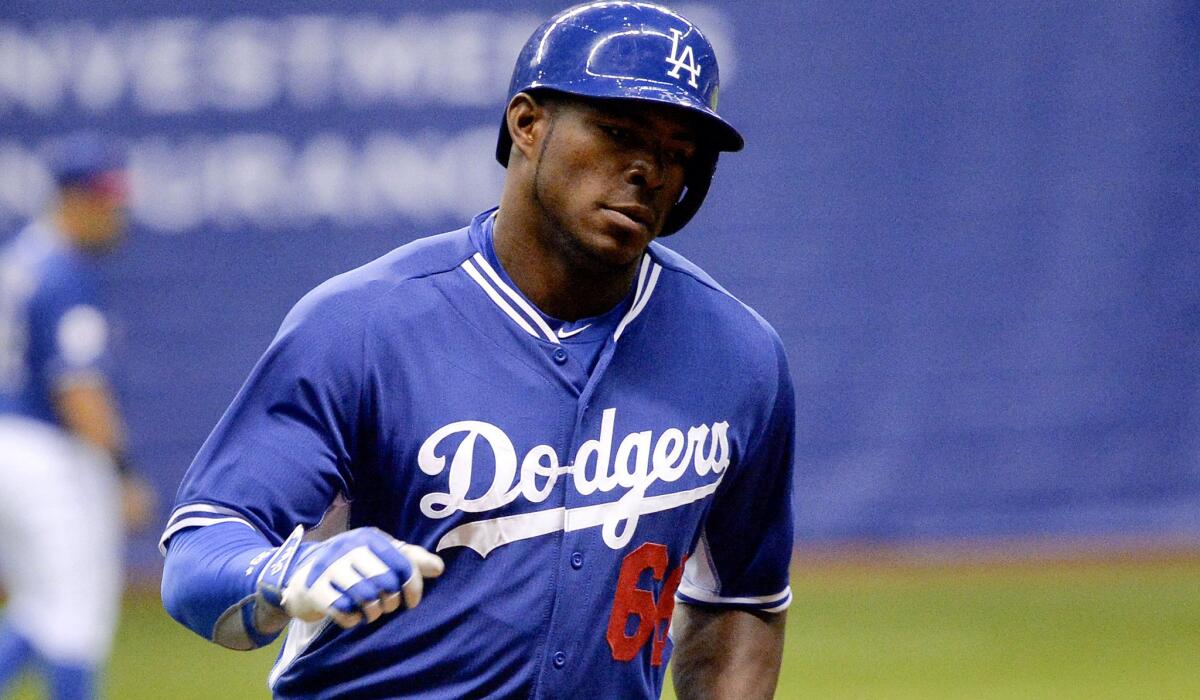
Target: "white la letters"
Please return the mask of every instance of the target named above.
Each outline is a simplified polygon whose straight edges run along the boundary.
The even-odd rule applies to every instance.
[[[690,45],[685,44],[682,53],[678,50],[682,33],[679,29],[670,28],[672,44],[671,53],[665,60],[674,67],[667,72],[668,76],[676,79],[680,77],[680,70],[686,70],[690,73],[689,84],[694,88],[698,87],[697,80],[701,71],[700,66],[696,65],[693,49]]]

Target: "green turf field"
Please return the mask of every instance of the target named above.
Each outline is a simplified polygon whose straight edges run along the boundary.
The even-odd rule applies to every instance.
[[[1200,561],[1147,564],[1059,564],[975,567],[903,567],[888,569],[825,565],[798,572],[794,581],[795,600],[790,611],[788,642],[778,698],[931,699],[941,698],[1166,699],[1200,698]],[[108,684],[111,700],[193,700],[266,698],[264,680],[274,652],[235,653],[208,645],[167,619],[152,594],[130,597],[120,630]],[[38,697],[27,684],[15,697],[24,700]]]

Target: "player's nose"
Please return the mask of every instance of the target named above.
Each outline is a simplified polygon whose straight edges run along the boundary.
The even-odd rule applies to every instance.
[[[655,191],[661,189],[664,183],[663,170],[663,160],[660,154],[647,151],[636,154],[630,161],[625,170],[625,181],[638,188]]]

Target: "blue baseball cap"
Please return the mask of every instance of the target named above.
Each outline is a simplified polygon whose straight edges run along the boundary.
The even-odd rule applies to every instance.
[[[94,187],[108,191],[116,181],[124,179],[120,176],[125,168],[125,160],[122,152],[110,139],[94,133],[77,133],[59,139],[51,145],[48,158],[49,171],[58,187]]]

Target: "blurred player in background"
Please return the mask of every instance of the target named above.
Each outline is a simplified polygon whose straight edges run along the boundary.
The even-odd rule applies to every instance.
[[[125,190],[122,158],[105,139],[80,134],[61,141],[50,157],[56,189],[51,207],[0,249],[0,583],[9,599],[0,628],[0,693],[27,666],[42,668],[53,699],[95,698],[99,674],[108,655],[117,620],[121,588],[122,518],[131,526],[145,525],[152,509],[151,491],[126,469],[124,428],[106,374],[108,327],[98,288],[97,259],[117,245],[125,225]]]
[[[713,49],[699,29],[677,13],[646,3],[598,2],[564,11],[536,30],[517,60],[495,157],[508,168],[501,203],[458,231],[420,240],[319,287],[298,304],[192,464],[165,532],[164,602],[172,615],[205,638],[238,650],[263,646],[292,623],[269,683],[278,698],[658,698],[671,653],[680,698],[771,698],[780,666],[792,539],[791,493],[794,407],[787,362],[773,328],[685,259],[652,240],[683,228],[704,200],[720,152],[740,150],[742,136],[715,112],[718,77]]]

